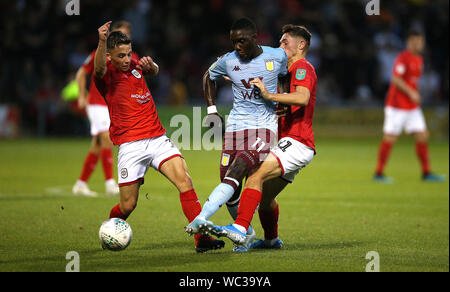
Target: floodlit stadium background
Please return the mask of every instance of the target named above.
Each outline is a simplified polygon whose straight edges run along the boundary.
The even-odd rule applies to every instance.
[[[435,138],[446,138],[448,134],[449,59],[448,54],[448,0],[380,1],[380,15],[367,16],[365,6],[369,1],[264,0],[230,1],[217,0],[205,1],[162,1],[140,0],[122,1],[80,0],[80,15],[67,16],[65,6],[69,1],[46,0],[36,1],[14,0],[0,3],[2,38],[0,46],[2,58],[0,76],[0,137],[47,136],[89,136],[88,120],[61,98],[61,92],[88,55],[97,45],[97,28],[108,20],[126,20],[132,23],[133,49],[141,55],[150,55],[161,67],[158,77],[147,81],[158,107],[175,106],[203,105],[201,76],[217,57],[232,49],[229,39],[229,29],[233,21],[242,16],[248,16],[256,22],[259,30],[259,40],[262,45],[278,46],[282,24],[290,23],[307,25],[313,35],[308,60],[315,66],[318,74],[317,111],[317,127],[328,124],[347,126],[350,131],[336,131],[347,135],[351,134],[352,124],[367,125],[371,131],[359,130],[355,134],[381,135],[382,107],[389,81],[394,57],[404,46],[404,35],[409,28],[416,28],[425,31],[427,47],[424,57],[425,65],[420,88],[429,126]],[[218,104],[231,105],[232,96],[229,86],[221,83]],[[331,109],[360,109],[357,111],[327,111]],[[321,117],[321,113],[326,113],[327,119]]]

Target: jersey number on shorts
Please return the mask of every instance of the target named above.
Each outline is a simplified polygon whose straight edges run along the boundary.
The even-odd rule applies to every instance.
[[[263,140],[262,139],[258,137],[256,141],[251,147],[252,148],[257,148],[255,147],[259,144],[258,143],[262,142],[258,149],[255,151],[259,152],[265,147],[266,143],[261,141]]]
[[[284,140],[286,141],[280,141],[278,145],[279,148],[284,152],[286,152],[286,149],[291,146],[292,146],[292,143],[289,141],[288,141]]]

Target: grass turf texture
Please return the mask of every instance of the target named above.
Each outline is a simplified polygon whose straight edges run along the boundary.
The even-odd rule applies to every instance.
[[[380,271],[449,271],[449,179],[444,183],[425,183],[420,180],[420,172],[412,140],[407,137],[401,139],[393,150],[386,172],[396,180],[391,186],[372,182],[378,143],[376,139],[317,139],[318,154],[311,163],[279,197],[280,211],[279,234],[285,245],[285,250],[267,251],[253,251],[242,255],[231,252],[232,244],[228,239],[224,249],[203,254],[195,254],[193,239],[183,232],[187,222],[182,212],[177,191],[162,175],[150,169],[141,190],[137,208],[128,220],[135,235],[130,246],[125,251],[115,252],[101,250],[97,230],[119,199],[101,194],[98,199],[71,195],[71,188],[81,170],[82,163],[90,143],[89,139],[72,139],[1,141],[0,146],[0,212],[2,219],[0,225],[0,271],[64,271],[67,263],[66,253],[74,250],[80,254],[80,271],[206,271],[210,272],[249,271],[364,271],[367,263],[365,256],[370,250],[380,253]],[[220,153],[216,151],[183,151],[202,205],[218,182]],[[448,142],[430,143],[432,169],[438,173],[449,174]],[[94,190],[104,194],[103,174],[99,163],[88,184]],[[210,219],[222,225],[232,222],[225,207]],[[263,234],[257,213],[253,222],[259,239]]]

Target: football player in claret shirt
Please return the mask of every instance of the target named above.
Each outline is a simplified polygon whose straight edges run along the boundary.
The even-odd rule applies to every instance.
[[[136,206],[140,187],[144,181],[144,176],[150,166],[164,175],[179,190],[182,209],[189,223],[201,212],[201,206],[189,175],[186,163],[178,149],[165,134],[165,130],[161,124],[157,114],[154,102],[143,75],[155,76],[158,72],[159,68],[150,57],[142,57],[137,64],[132,58],[131,40],[121,32],[109,32],[110,22],[108,22],[98,29],[99,41],[94,60],[95,85],[106,101],[111,121],[110,132],[111,139],[114,144],[119,146],[118,153],[118,165],[120,196],[120,203],[113,207],[110,213],[110,218],[116,217],[126,220]],[[197,253],[224,247],[224,242],[198,233],[195,237]]]
[[[226,236],[236,244],[240,244],[246,240],[246,231],[259,204],[259,216],[264,232],[264,240],[258,240],[251,244],[249,248],[283,248],[283,243],[278,237],[278,223],[279,209],[275,197],[284,189],[287,184],[292,182],[299,171],[311,162],[316,152],[312,124],[316,98],[317,78],[314,67],[305,59],[311,40],[311,33],[303,26],[287,24],[282,29],[281,47],[285,50],[288,57],[288,65],[290,76],[290,86],[289,93],[269,93],[260,79],[253,80],[251,84],[259,88],[264,99],[291,106],[285,116],[279,119],[279,143],[274,147],[259,169],[247,179],[238,210],[238,216],[234,223],[227,226],[215,226],[207,225],[207,231],[218,236]]]
[[[87,58],[82,66],[77,70],[76,79],[79,89],[78,105],[79,109],[85,109],[90,123],[90,132],[92,136],[91,145],[89,150],[85,158],[80,176],[72,188],[73,193],[79,195],[96,196],[96,192],[90,190],[87,183],[97,164],[100,158],[105,179],[105,185],[106,193],[110,195],[116,195],[120,192],[118,186],[113,176],[113,145],[110,139],[109,134],[110,119],[107,106],[104,99],[98,91],[95,85],[93,73],[95,49]],[[130,37],[131,31],[131,24],[125,21],[116,21],[111,26],[111,31],[119,31]],[[88,93],[86,96],[86,77],[91,74],[91,80]],[[131,56],[137,63],[139,56],[134,51]]]
[[[435,182],[444,181],[445,177],[441,175],[436,175],[431,172],[428,148],[428,140],[429,136],[426,125],[423,113],[420,107],[421,101],[421,97],[418,88],[419,79],[422,73],[423,65],[423,60],[421,55],[424,49],[425,41],[424,35],[420,31],[412,30],[407,34],[406,49],[398,54],[395,60],[391,82],[387,95],[385,105],[385,115],[383,131],[384,133],[378,152],[378,159],[374,179],[376,182],[391,183],[393,179],[384,175],[384,169],[388,160],[391,150],[397,139],[403,130],[408,134],[413,134],[415,138],[416,152],[420,162],[422,171],[422,177],[424,181]]]

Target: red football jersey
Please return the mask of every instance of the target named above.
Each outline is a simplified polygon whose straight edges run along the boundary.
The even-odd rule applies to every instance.
[[[126,73],[116,68],[109,62],[107,64],[107,71],[105,75],[102,79],[94,78],[96,86],[101,94],[105,97],[109,112],[111,122],[110,129],[110,137],[115,146],[128,142],[161,136],[166,132],[159,119],[152,96],[141,71],[136,68],[137,63],[132,60],[129,70]]]
[[[317,83],[317,76],[314,68],[306,59],[302,59],[295,62],[289,69],[290,77],[290,92],[296,91],[296,86],[303,86],[309,89],[310,93],[309,105],[305,106],[291,105],[290,110],[286,116],[279,119],[279,137],[290,137],[315,150],[314,137],[312,126],[316,95]]]
[[[417,90],[418,86],[418,82],[420,77],[422,73],[423,61],[422,57],[419,55],[415,55],[407,50],[403,50],[397,57],[394,64],[393,71],[393,75],[401,78],[411,87]],[[391,83],[388,91],[385,105],[397,108],[402,109],[408,110],[417,108],[419,106],[411,100],[408,95],[395,86],[393,83]]]
[[[88,94],[88,104],[93,105],[102,105],[106,106],[105,100],[99,92],[95,85],[93,73],[94,67],[94,62],[95,54],[96,50],[94,50],[86,59],[84,62],[83,66],[82,66],[87,73],[87,74],[91,75],[91,80],[89,89]],[[132,60],[134,60],[138,63],[139,58],[138,54],[134,52],[132,52]]]

